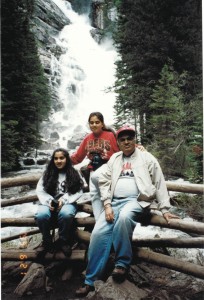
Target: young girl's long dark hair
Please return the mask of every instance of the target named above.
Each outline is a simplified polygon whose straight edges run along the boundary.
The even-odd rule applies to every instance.
[[[116,137],[116,134],[113,128],[110,127],[105,125],[104,121],[104,117],[103,117],[102,113],[98,112],[93,112],[89,115],[88,122],[90,122],[91,117],[95,116],[104,124],[103,129],[105,131],[107,131],[112,132]]]
[[[57,192],[58,180],[59,171],[57,167],[55,166],[54,161],[54,157],[56,152],[63,152],[63,153],[66,158],[66,164],[63,170],[66,174],[65,191],[70,193],[73,194],[79,191],[83,186],[83,182],[78,172],[77,171],[72,165],[70,157],[68,151],[63,148],[58,148],[56,149],[55,149],[48,164],[43,176],[43,184],[45,191],[49,194],[53,196],[55,196]]]

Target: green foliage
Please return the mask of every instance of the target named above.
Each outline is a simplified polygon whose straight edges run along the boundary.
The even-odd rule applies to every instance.
[[[50,98],[47,79],[46,81],[44,74],[38,55],[36,43],[33,34],[30,30],[30,19],[32,15],[34,6],[34,2],[25,0],[15,1],[16,0],[7,1],[3,0],[2,3],[2,138],[2,163],[2,170],[7,171],[17,166],[18,156],[27,151],[37,146],[40,142],[40,138],[38,130],[39,124],[42,120],[48,116],[50,105]],[[12,160],[8,161],[11,151],[13,154]],[[9,156],[7,153],[9,150]]]
[[[188,104],[187,109],[187,116],[186,123],[187,121],[189,131],[188,136],[188,142],[189,148],[188,146],[187,161],[187,167],[184,174],[193,182],[202,183],[203,181],[203,115],[202,98],[199,93],[193,100],[193,101]]]
[[[157,152],[157,156],[166,175],[174,175],[182,173],[182,169],[185,163],[185,147],[187,134],[187,130],[185,122],[185,112],[183,102],[183,94],[181,90],[182,85],[184,85],[187,77],[186,73],[179,76],[174,70],[170,61],[170,64],[164,66],[161,72],[161,77],[153,90],[153,93],[151,97],[152,101],[150,105],[152,112],[152,116],[149,123],[149,131],[150,129],[153,137],[153,149]]]
[[[201,0],[194,0],[168,1],[162,0],[120,0],[117,7],[119,12],[118,23],[118,29],[114,36],[115,44],[120,55],[120,59],[116,63],[116,74],[115,91],[117,95],[115,106],[116,126],[128,122],[135,124],[138,130],[141,143],[147,147],[151,142],[151,149],[154,145],[154,151],[168,169],[168,174],[172,172],[182,176],[186,175],[197,180],[202,177],[201,166],[201,155],[196,155],[192,143],[196,143],[196,147],[201,148],[201,141],[194,141],[196,136],[202,140],[202,67],[202,25]],[[173,73],[163,69],[164,65],[173,68]],[[163,82],[160,82],[161,70],[162,74]],[[168,61],[172,62],[170,66]]]
[[[1,164],[2,170],[4,170],[11,171],[14,167],[18,165],[18,161],[17,160],[19,153],[15,146],[19,139],[19,135],[16,130],[17,122],[12,120],[11,121],[5,122],[2,124],[1,129],[1,137],[4,147],[2,147],[1,160]]]
[[[176,206],[180,208],[185,211],[187,215],[198,221],[203,222],[204,220],[204,200],[202,195],[192,195],[181,193],[180,193],[173,197],[173,202],[175,207]]]

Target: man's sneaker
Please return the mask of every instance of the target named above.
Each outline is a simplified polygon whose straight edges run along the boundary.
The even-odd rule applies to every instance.
[[[94,286],[92,286],[85,284],[85,285],[81,287],[77,290],[76,289],[75,295],[79,297],[84,297],[88,295],[88,293],[95,290]]]
[[[120,266],[116,266],[113,271],[112,273],[112,277],[115,282],[122,283],[126,278],[127,273],[127,269],[124,269],[126,268]]]

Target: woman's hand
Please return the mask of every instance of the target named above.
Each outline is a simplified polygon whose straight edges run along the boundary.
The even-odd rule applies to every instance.
[[[163,216],[167,222],[169,224],[170,224],[170,220],[173,219],[180,219],[180,217],[176,215],[169,213],[171,212],[167,212],[163,214]]]
[[[105,213],[106,221],[110,223],[112,223],[114,220],[114,214],[111,204],[107,204],[107,206],[105,206]]]
[[[139,150],[143,152],[143,151],[147,151],[146,150],[144,147],[144,146],[137,144],[136,145],[136,146]]]
[[[63,202],[60,198],[58,201],[58,206],[57,211],[58,213],[61,209],[63,205]]]

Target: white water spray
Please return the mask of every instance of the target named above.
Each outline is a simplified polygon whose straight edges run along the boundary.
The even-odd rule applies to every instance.
[[[61,9],[71,22],[71,24],[64,27],[60,34],[56,39],[57,44],[63,50],[63,54],[61,55],[57,66],[56,61],[54,65],[58,70],[60,74],[60,84],[58,92],[59,103],[62,104],[62,109],[52,115],[50,120],[53,125],[52,128],[57,129],[60,136],[59,146],[67,147],[67,140],[73,136],[77,131],[87,131],[87,122],[89,114],[94,111],[99,111],[104,115],[105,123],[109,125],[113,124],[114,116],[113,108],[115,101],[115,95],[113,91],[106,92],[110,87],[114,85],[115,73],[115,67],[114,63],[116,59],[117,54],[110,40],[108,40],[99,45],[91,36],[90,31],[92,28],[86,15],[79,15],[72,10],[70,3],[60,0],[53,0],[54,3]]]

